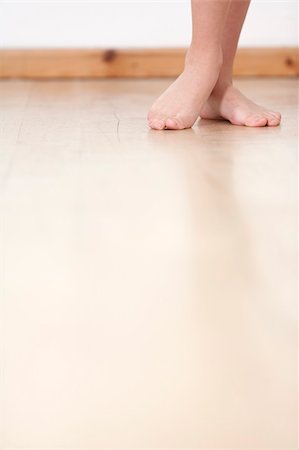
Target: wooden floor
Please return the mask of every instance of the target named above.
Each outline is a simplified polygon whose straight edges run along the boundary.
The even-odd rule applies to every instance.
[[[179,132],[148,130],[145,119],[148,107],[169,82],[156,80],[23,82],[9,81],[0,83],[1,145],[0,157],[1,331],[1,413],[0,450],[24,449],[79,450],[112,449],[297,450],[297,300],[296,296],[297,192],[297,88],[295,79],[243,79],[235,82],[243,91],[258,101],[283,112],[282,127],[256,129],[233,126],[225,122],[201,121],[192,129]]]

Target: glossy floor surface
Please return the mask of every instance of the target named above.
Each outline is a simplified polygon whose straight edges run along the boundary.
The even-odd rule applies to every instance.
[[[235,81],[241,89],[259,102],[282,112],[283,120],[281,127],[257,129],[233,126],[226,122],[200,121],[193,129],[181,131],[150,131],[144,118],[154,98],[169,84],[169,80],[6,82],[0,83],[1,145],[0,157],[1,255],[1,376],[0,394],[1,424],[1,450],[23,449],[80,450],[108,449],[295,450],[297,446],[297,304],[296,291],[297,201],[297,89],[295,80],[277,79],[245,79]]]

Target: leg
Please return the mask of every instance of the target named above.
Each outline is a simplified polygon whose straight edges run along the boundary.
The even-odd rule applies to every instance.
[[[231,0],[223,35],[222,47],[223,53],[223,63],[217,83],[209,99],[201,110],[200,116],[207,119],[224,118],[237,125],[258,126],[275,126],[279,125],[281,118],[279,113],[271,111],[256,104],[248,99],[232,85],[232,73],[234,60],[242,27],[250,4],[250,0]]]
[[[199,116],[199,112],[209,97],[218,79],[222,62],[222,35],[229,5],[231,0],[192,0],[192,41],[186,56],[184,71],[178,78],[156,101],[152,107],[148,115],[149,127],[156,129],[182,129],[192,127]]]

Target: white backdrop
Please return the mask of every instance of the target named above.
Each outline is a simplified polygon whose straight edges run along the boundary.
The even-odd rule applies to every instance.
[[[54,0],[50,1],[39,0],[33,1],[24,1],[0,0],[0,44],[2,48],[66,47],[168,47],[185,46],[189,44],[191,27],[190,16],[190,0],[137,0],[133,1],[121,0],[73,1],[69,0],[61,1]],[[296,46],[298,41],[298,0],[253,0],[241,39],[241,46],[260,46],[264,47],[279,46]]]

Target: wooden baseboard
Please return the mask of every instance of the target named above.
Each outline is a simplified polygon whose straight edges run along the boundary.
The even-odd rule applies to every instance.
[[[181,72],[184,62],[185,49],[122,49],[118,50],[84,49],[47,49],[43,50],[0,50],[0,78],[42,78],[98,78],[121,77],[175,77]],[[234,75],[249,76],[295,76],[299,74],[298,53],[297,48],[240,48],[235,61]]]

